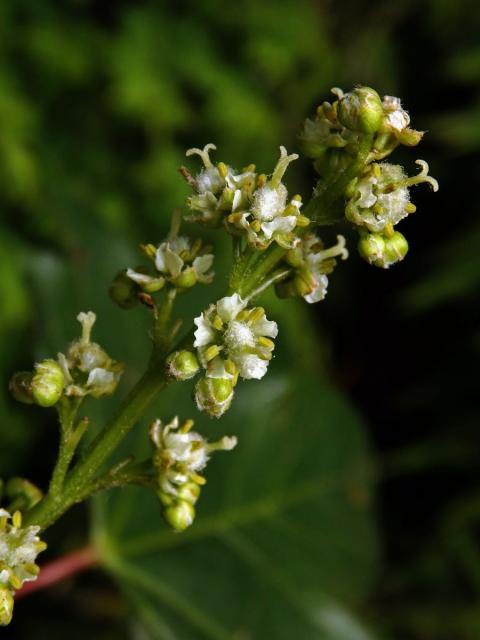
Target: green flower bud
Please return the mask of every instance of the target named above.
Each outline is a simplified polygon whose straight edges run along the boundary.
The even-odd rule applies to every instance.
[[[43,407],[49,407],[55,405],[62,395],[65,383],[65,378],[61,367],[54,359],[47,359],[35,365],[35,373],[33,376],[31,384],[32,393],[35,403]]]
[[[126,310],[134,307],[138,303],[137,292],[137,286],[126,274],[126,270],[121,270],[115,277],[109,289],[109,296],[119,307]]]
[[[25,372],[18,372],[13,375],[9,383],[9,389],[15,400],[27,404],[31,404],[34,402],[31,385],[33,376],[33,373],[29,372]]]
[[[370,134],[377,132],[381,126],[384,115],[384,109],[380,97],[376,91],[368,87],[358,87],[351,92],[346,94],[340,99],[338,107],[338,119],[343,126],[353,131]]]
[[[173,352],[168,358],[166,363],[167,365],[167,372],[169,376],[177,380],[183,381],[194,377],[200,367],[197,357],[194,353],[186,350]]]
[[[218,418],[226,412],[230,406],[234,393],[233,389],[234,385],[233,379],[229,378],[216,378],[204,377],[197,382],[194,393],[195,401],[199,410],[205,410],[210,416]]]
[[[403,260],[408,251],[408,242],[401,232],[395,231],[392,236],[386,239],[385,244],[385,248],[384,259],[387,267],[398,262]]]
[[[379,234],[368,234],[362,237],[358,244],[358,249],[361,256],[371,264],[380,268],[385,269],[402,260],[408,252],[408,242],[400,232],[395,231],[390,238]]]
[[[180,499],[185,501],[193,505],[196,503],[200,495],[201,487],[196,483],[191,481],[186,483],[179,488],[177,494]]]
[[[7,626],[11,621],[13,613],[14,599],[12,593],[8,587],[4,586],[0,586],[0,626]]]
[[[190,288],[194,286],[198,281],[197,276],[195,269],[191,267],[186,269],[180,273],[180,275],[174,279],[172,279],[172,282],[176,288]]]
[[[385,247],[385,239],[379,234],[370,233],[362,236],[361,237],[358,243],[358,251],[361,257],[371,264],[377,265],[377,261],[383,260],[383,258]]]
[[[164,509],[163,514],[166,521],[174,530],[178,532],[186,530],[193,522],[195,517],[195,510],[192,504],[184,500],[175,500],[171,505]]]

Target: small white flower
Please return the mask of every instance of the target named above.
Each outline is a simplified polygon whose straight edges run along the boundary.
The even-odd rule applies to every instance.
[[[310,304],[323,300],[327,294],[328,280],[327,274],[333,269],[335,263],[334,258],[339,257],[343,260],[348,259],[348,251],[345,246],[345,238],[341,235],[337,235],[337,244],[327,249],[321,249],[321,240],[314,234],[310,234],[305,237],[304,244],[305,260],[312,276],[314,285],[312,291],[303,298]]]
[[[12,515],[4,509],[0,509],[0,586],[6,587],[12,591],[20,589],[24,582],[33,581],[38,577],[39,569],[35,563],[38,554],[46,549],[46,545],[38,535],[40,526],[32,526],[22,527],[22,519],[19,510]]]
[[[150,429],[150,435],[155,448],[154,463],[159,472],[159,485],[163,493],[177,498],[181,493],[182,488],[189,480],[202,485],[203,479],[197,474],[204,469],[212,452],[216,450],[232,450],[237,442],[235,437],[225,437],[214,443],[208,443],[206,439],[198,433],[192,430],[193,420],[188,420],[181,425],[177,416],[171,422],[165,425],[158,419],[153,422]]]
[[[85,313],[81,312],[77,317],[82,326],[82,337],[71,344],[66,355],[59,353],[57,359],[63,373],[66,384],[64,392],[66,396],[75,396],[79,397],[90,395],[96,399],[113,393],[118,385],[123,371],[123,365],[111,359],[109,355],[96,343],[91,341],[91,332],[97,316],[92,312]],[[87,378],[85,382],[85,374],[87,374]]]
[[[364,226],[371,232],[378,233],[383,231],[387,225],[393,227],[416,208],[410,203],[409,187],[424,182],[429,183],[435,192],[438,188],[438,182],[428,174],[428,164],[421,160],[415,162],[421,166],[421,172],[417,176],[408,177],[400,165],[395,165],[385,162],[371,165],[368,171],[355,185],[355,194],[346,205],[346,217],[359,226]]]
[[[260,379],[265,375],[269,361],[272,356],[274,344],[270,338],[275,338],[278,332],[277,323],[268,320],[262,307],[246,310],[247,303],[236,293],[231,296],[223,298],[209,308],[194,320],[196,326],[194,346],[198,349],[199,359],[207,372],[207,376],[212,377],[228,378],[228,372],[221,369],[220,362],[228,360],[232,362],[241,377],[245,379]]]
[[[148,247],[159,275],[153,276],[138,272],[128,268],[125,274],[148,292],[154,292],[162,288],[165,281],[168,281],[179,287],[191,287],[197,282],[208,284],[212,281],[214,274],[209,271],[213,263],[214,258],[213,254],[197,255],[201,247],[201,242],[192,243],[188,237],[178,236],[162,243],[156,248]]]

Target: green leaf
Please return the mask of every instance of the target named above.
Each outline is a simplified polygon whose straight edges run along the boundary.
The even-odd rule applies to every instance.
[[[228,414],[217,424],[200,416],[195,427],[213,438],[222,433],[239,435],[239,446],[231,453],[218,454],[210,463],[195,522],[187,532],[174,535],[163,523],[155,494],[132,488],[96,498],[94,540],[103,562],[134,605],[150,638],[212,639],[243,638],[366,640],[370,637],[342,606],[360,603],[370,589],[375,569],[375,535],[369,504],[370,463],[360,420],[340,395],[314,376],[292,378],[272,375],[259,383],[244,384]],[[186,394],[184,384],[171,387],[157,414],[169,418],[173,407],[181,406]],[[146,429],[139,433],[143,442],[147,440]]]

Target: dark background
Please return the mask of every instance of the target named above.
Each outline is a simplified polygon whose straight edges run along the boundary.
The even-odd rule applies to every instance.
[[[418,149],[400,151],[395,158],[412,172],[415,158],[425,158],[441,186],[438,195],[421,186],[411,194],[418,212],[400,225],[411,246],[405,262],[386,272],[370,267],[355,254],[332,275],[327,300],[308,310],[321,344],[322,367],[364,415],[377,465],[376,519],[379,530],[381,560],[377,578],[363,606],[363,617],[383,638],[477,640],[480,635],[480,555],[478,545],[480,517],[478,418],[479,315],[476,300],[480,278],[478,179],[480,167],[480,10],[476,1],[315,2],[311,0],[276,2],[124,2],[4,0],[0,8],[0,294],[1,376],[5,385],[12,370],[31,367],[31,361],[72,337],[74,313],[90,304],[92,290],[100,300],[113,272],[132,261],[134,243],[162,237],[171,211],[188,193],[177,173],[185,148],[215,141],[219,158],[238,166],[252,161],[263,167],[272,167],[280,143],[293,150],[299,125],[334,86],[373,85],[381,94],[400,95],[415,128],[429,131]],[[122,618],[128,611],[107,578],[95,573],[55,593],[36,596],[18,606],[24,616],[43,621],[45,637],[61,637],[73,619],[97,638],[124,637]],[[54,458],[56,437],[50,427],[51,415],[17,407],[6,396],[1,399],[1,474],[22,473],[44,485]],[[80,543],[86,529],[86,512],[79,509],[65,519],[55,535]],[[287,181],[293,190],[308,194],[314,176],[304,159],[293,166]],[[85,282],[86,265],[95,264],[109,256],[96,281]],[[55,294],[58,278],[74,291],[71,304]],[[6,637],[30,637],[19,620]],[[355,235],[344,229],[353,248]]]

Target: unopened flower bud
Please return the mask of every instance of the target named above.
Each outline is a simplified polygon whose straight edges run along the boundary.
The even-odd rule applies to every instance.
[[[386,237],[379,234],[368,234],[361,238],[358,244],[359,254],[372,265],[385,269],[402,260],[408,252],[408,243],[404,236],[396,230],[390,237]]]
[[[200,367],[197,357],[194,353],[186,350],[173,352],[167,359],[167,371],[169,376],[177,380],[183,381],[194,377]]]
[[[14,599],[11,591],[8,587],[4,586],[0,586],[0,626],[7,626],[11,621],[13,613],[14,603]]]
[[[187,502],[194,506],[200,496],[201,488],[196,482],[191,481],[186,483],[178,488],[177,494],[178,498]]]
[[[65,378],[61,366],[54,360],[48,359],[35,365],[35,373],[33,376],[31,384],[32,393],[35,403],[43,407],[49,407],[56,404],[62,395],[65,383]]]
[[[230,406],[234,393],[233,389],[234,385],[232,378],[217,378],[203,377],[196,385],[194,394],[196,403],[199,410],[203,410],[213,417],[219,418],[227,411]]]
[[[395,231],[392,236],[385,240],[385,260],[386,266],[385,268],[404,259],[408,251],[408,242],[401,232]]]
[[[110,298],[121,308],[127,310],[133,308],[138,303],[137,292],[137,285],[126,274],[126,270],[121,270],[115,277],[109,289]]]
[[[383,106],[380,97],[376,91],[368,87],[358,87],[351,92],[346,94],[340,99],[338,107],[338,119],[342,125],[351,130],[363,133],[372,134],[379,130],[383,120],[384,112]]]
[[[9,385],[9,389],[15,399],[16,400],[25,404],[32,404],[34,401],[31,386],[33,375],[31,372],[25,372],[21,371],[14,374],[10,380]]]
[[[191,503],[181,499],[179,500],[174,500],[171,505],[164,509],[163,515],[167,523],[176,531],[183,531],[193,523],[195,516],[195,509]]]
[[[194,286],[198,281],[196,273],[194,267],[188,268],[182,271],[179,276],[173,279],[172,282],[176,288],[190,288]]]
[[[379,234],[373,233],[369,233],[362,236],[358,243],[358,250],[361,257],[371,264],[376,265],[377,261],[382,261],[385,249],[385,239]]]

